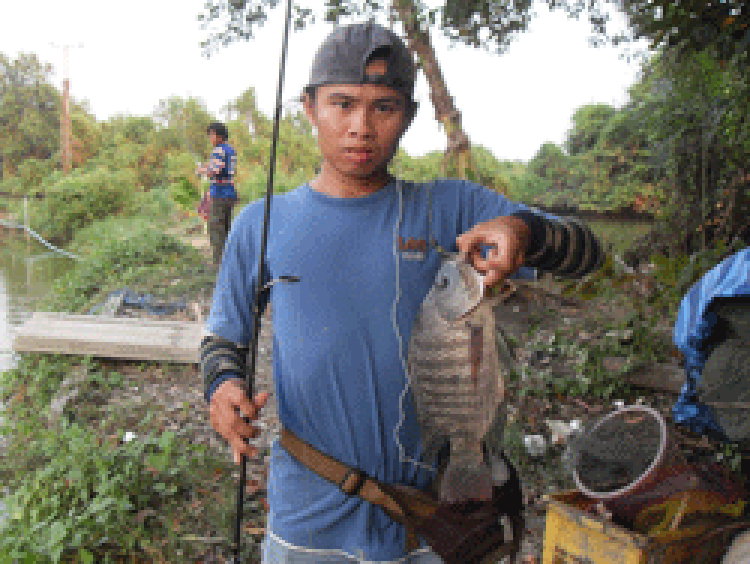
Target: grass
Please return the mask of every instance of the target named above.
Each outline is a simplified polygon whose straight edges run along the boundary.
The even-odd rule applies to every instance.
[[[79,367],[87,369],[87,377],[80,387],[83,408],[77,410],[73,422],[64,414],[56,425],[48,421],[49,399],[80,359],[59,355],[23,354],[20,366],[2,375],[2,388],[12,400],[5,416],[15,423],[9,453],[0,466],[0,478],[13,492],[5,502],[11,517],[0,529],[0,562],[67,562],[120,561],[121,556],[136,557],[142,562],[167,562],[188,561],[207,551],[205,539],[229,546],[237,486],[232,463],[202,445],[192,444],[190,437],[159,428],[154,418],[159,409],[150,401],[106,410],[108,397],[116,390],[139,384],[139,374],[133,379],[103,368],[102,364],[85,356]],[[245,562],[257,561],[257,545],[243,541]],[[263,510],[257,501],[246,504],[246,517],[262,518]],[[151,370],[172,370],[177,378],[182,367],[162,363],[146,363]],[[124,429],[135,432],[138,440],[122,442]],[[182,420],[187,421],[191,415],[183,404]]]
[[[585,222],[591,229],[605,244],[605,248],[611,248],[614,253],[622,256],[635,240],[649,232],[652,225],[650,222],[615,222],[607,220],[586,220]]]

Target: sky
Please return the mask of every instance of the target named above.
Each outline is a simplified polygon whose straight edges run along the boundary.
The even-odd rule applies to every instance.
[[[206,59],[199,44],[209,36],[195,17],[203,10],[204,0],[134,0],[112,3],[90,0],[37,0],[32,4],[5,1],[0,20],[0,52],[13,59],[21,52],[32,52],[55,67],[53,82],[61,89],[63,74],[63,44],[83,45],[69,49],[70,94],[78,100],[86,99],[99,121],[116,114],[149,115],[161,100],[173,95],[199,97],[219,120],[221,107],[253,85],[260,109],[270,117],[274,111],[283,33],[285,2],[279,2],[263,28],[258,29],[253,40],[231,44]],[[528,31],[517,36],[503,56],[461,46],[452,47],[438,29],[431,34],[445,80],[459,110],[471,142],[487,147],[500,159],[528,161],[547,140],[562,145],[574,111],[583,104],[604,103],[619,107],[628,100],[627,88],[638,80],[639,63],[621,58],[624,47],[590,47],[591,28],[586,18],[571,19],[561,10],[550,12],[544,4],[536,3],[537,18],[533,19]],[[287,103],[300,94],[308,78],[310,65],[317,47],[334,26],[318,22],[307,30],[290,33],[283,97]],[[413,156],[446,148],[446,135],[437,127],[426,81],[420,73],[415,96],[421,107],[401,146]],[[309,0],[307,6],[324,6],[322,1]]]

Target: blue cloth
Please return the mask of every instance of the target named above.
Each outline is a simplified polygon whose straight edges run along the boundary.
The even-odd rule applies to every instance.
[[[154,304],[155,298],[152,294],[138,294],[127,288],[111,292],[106,297],[102,303],[90,309],[87,313],[89,315],[95,315],[105,305],[110,298],[125,294],[122,305],[128,307],[144,308],[149,314],[158,315],[170,315],[176,311],[186,309],[187,305],[185,300],[181,299],[169,304]]]
[[[217,173],[211,176],[210,195],[215,198],[227,198],[236,199],[237,196],[234,185],[234,179],[236,171],[236,154],[233,148],[225,142],[214,147],[208,167],[209,173]]]
[[[674,330],[674,343],[685,356],[686,381],[677,402],[673,408],[673,416],[675,423],[684,424],[694,432],[700,434],[707,434],[723,440],[727,438],[710,407],[700,403],[697,397],[697,389],[704,366],[713,348],[705,343],[717,321],[717,316],[712,312],[707,310],[714,299],[721,297],[734,297],[750,294],[750,246],[727,258],[703,276],[688,292],[682,300]]]
[[[270,293],[274,312],[273,353],[274,392],[282,425],[319,450],[382,481],[425,488],[435,471],[405,459],[419,459],[423,451],[410,392],[402,396],[407,381],[392,317],[396,288],[394,229],[400,212],[395,182],[373,194],[357,198],[332,198],[305,185],[272,199],[264,283],[284,275],[300,276],[300,282],[275,284]],[[277,443],[272,444],[268,499],[270,507],[269,529],[285,541],[299,547],[342,550],[369,560],[397,560],[405,554],[405,528],[379,508],[355,496],[349,496],[299,463]],[[530,208],[510,201],[494,191],[466,181],[442,180],[424,185],[403,182],[404,205],[400,236],[404,244],[399,261],[400,297],[396,311],[405,360],[413,322],[441,264],[438,251],[421,243],[429,241],[426,187],[432,186],[432,231],[442,249],[457,252],[455,238],[481,222]],[[231,227],[217,279],[207,331],[243,346],[250,344],[264,204],[260,199],[243,208]],[[522,269],[520,277],[533,278],[533,269]],[[405,418],[399,427],[401,402]],[[397,426],[403,456],[395,438]]]

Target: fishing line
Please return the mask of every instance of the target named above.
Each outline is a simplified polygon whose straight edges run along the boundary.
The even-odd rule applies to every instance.
[[[282,107],[282,94],[285,71],[292,6],[292,0],[287,1],[285,23],[277,88],[276,104],[266,193],[256,285],[254,300],[254,318],[248,370],[245,379],[249,399],[253,398],[253,381],[255,374],[257,352],[261,319],[260,311],[262,294],[270,291],[270,287],[275,283],[281,281],[295,282],[299,281],[299,277],[283,276],[264,285],[263,278],[265,270],[265,259],[267,243],[276,156]],[[233,553],[232,564],[239,564],[241,557],[241,528],[247,476],[247,455],[241,454],[241,470],[237,498]],[[249,419],[245,419],[249,424]]]
[[[401,296],[399,267],[400,261],[400,254],[398,248],[398,239],[403,217],[403,195],[402,190],[401,181],[399,178],[396,183],[399,199],[399,213],[397,222],[394,228],[393,250],[395,259],[396,273],[396,294],[393,305],[392,312],[392,321],[399,345],[399,354],[406,378],[406,384],[399,398],[399,410],[400,416],[398,425],[395,427],[393,432],[399,452],[399,462],[407,461],[435,472],[437,471],[436,467],[423,463],[405,455],[403,446],[400,442],[399,437],[399,430],[405,419],[405,413],[403,409],[403,401],[406,394],[411,385],[411,381],[407,363],[403,351],[404,347],[403,340],[398,327],[397,314],[397,305]],[[429,202],[429,188],[427,188],[428,200]],[[431,204],[428,209],[431,216]],[[427,235],[432,237],[432,232]]]

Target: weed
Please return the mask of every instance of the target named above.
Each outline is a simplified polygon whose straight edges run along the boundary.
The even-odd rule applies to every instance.
[[[11,402],[7,409],[8,421],[0,430],[12,439],[3,460],[2,481],[9,486],[11,492],[5,501],[9,516],[0,529],[0,562],[84,562],[125,556],[147,558],[151,561],[183,561],[206,547],[184,534],[188,531],[213,529],[226,531],[224,544],[228,545],[235,507],[231,500],[236,484],[231,463],[211,453],[206,446],[189,443],[173,432],[141,433],[155,413],[153,406],[147,406],[147,415],[139,418],[134,440],[122,441],[124,431],[133,427],[122,425],[130,410],[115,410],[106,417],[79,418],[72,424],[62,417],[56,426],[47,422],[45,406],[72,366],[70,356],[33,354],[22,356],[18,367],[2,374],[2,389],[15,397],[23,389],[25,399]],[[121,375],[104,369],[97,361],[85,356],[82,361],[89,374],[81,389],[111,390],[125,383]],[[246,516],[259,515],[261,510],[256,502],[248,502]],[[244,543],[247,562],[258,549],[253,543]]]

